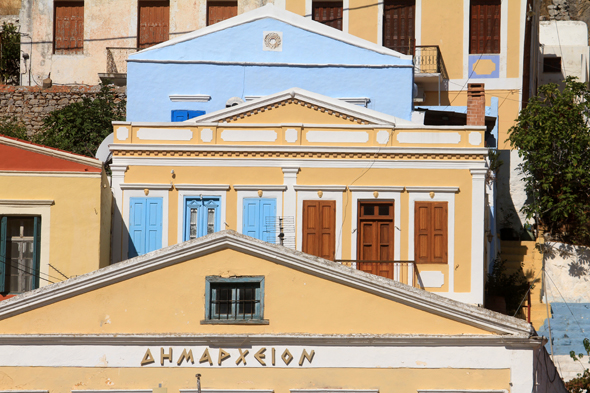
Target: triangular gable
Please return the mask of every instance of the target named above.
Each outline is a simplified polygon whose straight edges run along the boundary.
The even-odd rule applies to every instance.
[[[293,88],[288,90],[267,96],[232,107],[227,108],[186,121],[186,123],[225,122],[243,122],[266,123],[264,113],[268,110],[282,111],[284,106],[298,106],[310,112],[311,119],[307,121],[307,117],[297,117],[303,113],[299,109],[280,117],[280,121],[269,121],[275,123],[307,123],[334,124],[369,124],[385,126],[412,126],[417,127],[421,125],[400,118],[382,113],[319,94],[310,92],[299,88]]]
[[[184,62],[189,61],[213,61],[274,62],[325,64],[393,65],[412,68],[412,57],[400,53],[314,21],[309,18],[301,16],[269,4],[229,19],[170,40],[135,53],[129,56],[129,62],[169,60]],[[282,35],[281,51],[273,51],[263,50],[263,33],[277,31]]]
[[[0,136],[0,170],[13,171],[48,171],[71,172],[101,172],[102,168],[102,163],[98,160],[63,151],[42,146],[12,138]]]
[[[156,308],[150,305],[154,300],[143,299],[135,290],[150,291],[156,295],[163,291],[171,295],[185,288],[189,290],[185,295],[193,310],[203,299],[202,291],[190,291],[198,274],[205,275],[198,264],[209,259],[209,270],[214,257],[214,271],[230,276],[236,275],[237,266],[255,266],[246,270],[246,274],[256,274],[262,269],[281,269],[293,272],[274,284],[281,287],[281,296],[274,296],[274,305],[286,296],[290,299],[295,298],[290,278],[300,274],[309,277],[298,284],[313,286],[319,282],[325,282],[333,288],[343,289],[349,292],[340,301],[342,305],[351,303],[350,299],[360,296],[368,297],[379,302],[374,311],[366,310],[372,318],[380,318],[389,307],[383,308],[384,303],[390,304],[393,311],[397,307],[405,307],[406,317],[423,326],[429,326],[443,320],[465,325],[464,333],[471,334],[479,329],[486,332],[527,337],[533,333],[531,326],[526,322],[452,300],[387,279],[369,274],[296,251],[264,242],[230,231],[223,231],[208,236],[166,248],[104,268],[100,270],[20,295],[0,303],[0,330],[6,333],[12,324],[32,323],[20,319],[43,311],[46,306],[61,315],[73,314],[70,302],[86,297],[93,298],[84,308],[92,311],[92,304],[102,304],[108,299],[117,298],[117,304],[125,304],[124,316],[131,323],[135,323],[133,311],[146,315]],[[112,323],[107,309],[106,314],[100,316],[101,320],[91,321],[95,326]],[[173,311],[178,315],[189,311],[175,308],[174,304],[160,305]],[[329,288],[327,293],[318,293],[318,301],[334,298]],[[137,281],[147,279],[151,276],[158,284],[147,285]],[[127,302],[126,294],[135,294],[133,301]],[[121,333],[134,333],[118,325]],[[103,291],[112,287],[111,295],[105,296]],[[67,323],[63,323],[61,329],[67,331]],[[357,318],[360,312],[347,318]],[[404,334],[421,333],[414,331],[409,331]],[[184,265],[188,270],[177,270]],[[122,322],[113,318],[113,324]],[[85,323],[78,318],[75,323]],[[135,287],[129,286],[135,279]],[[161,317],[156,309],[154,315]],[[49,313],[42,318],[50,318]],[[304,314],[300,308],[297,313]]]

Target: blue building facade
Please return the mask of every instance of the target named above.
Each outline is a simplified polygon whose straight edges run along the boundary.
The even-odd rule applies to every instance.
[[[183,113],[202,111],[208,113],[224,108],[231,103],[271,94],[294,87],[298,87],[336,98],[342,98],[365,106],[371,109],[407,120],[411,119],[413,91],[413,69],[412,58],[292,13],[268,5],[133,54],[128,58],[127,121],[168,122],[175,117],[181,119]]]

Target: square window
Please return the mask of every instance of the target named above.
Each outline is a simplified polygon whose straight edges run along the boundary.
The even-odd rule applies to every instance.
[[[39,287],[39,265],[40,231],[40,217],[36,216],[4,216],[0,218],[0,262],[2,262],[2,266],[0,266],[0,292],[15,294],[35,289]]]
[[[217,276],[206,276],[206,313],[205,320],[201,323],[210,324],[268,324],[268,321],[263,319],[264,299],[264,276],[255,276],[224,278]]]
[[[54,4],[54,40],[53,44],[54,53],[59,54],[75,54],[83,52],[84,30],[84,1],[56,1]]]
[[[562,69],[561,62],[561,57],[550,57],[548,56],[543,58],[543,73],[561,73]]]

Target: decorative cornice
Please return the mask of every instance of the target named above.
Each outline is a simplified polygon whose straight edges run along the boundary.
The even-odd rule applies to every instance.
[[[179,389],[179,393],[196,393],[200,392],[207,393],[274,393],[274,390],[270,389],[199,389],[201,390],[195,389]]]
[[[54,200],[25,200],[27,199],[19,200],[8,200],[0,199],[0,205],[4,205],[25,206],[49,206],[54,205]]]
[[[162,184],[142,183],[121,183],[120,186],[121,189],[139,189],[144,190],[142,189],[161,190],[168,190],[172,189],[173,185],[174,184]]]
[[[174,188],[178,190],[195,190],[218,191],[226,191],[230,190],[230,185],[226,184],[211,184],[207,185],[203,184],[174,184]]]
[[[169,98],[171,102],[208,102],[211,98],[212,97],[208,95],[198,94],[190,95],[186,95],[170,94]]]
[[[294,185],[293,187],[295,191],[327,191],[342,192],[346,191],[347,187],[348,186],[342,185]]]
[[[348,189],[353,192],[360,192],[358,191],[367,192],[375,191],[382,192],[403,192],[405,187],[401,186],[348,186]]]
[[[285,185],[234,185],[233,188],[237,191],[255,191],[259,190],[266,191],[283,191],[287,190],[287,186]]]
[[[406,186],[405,189],[409,192],[435,192],[444,193],[442,192],[451,193],[455,193],[460,191],[459,187],[438,187],[410,186]]]

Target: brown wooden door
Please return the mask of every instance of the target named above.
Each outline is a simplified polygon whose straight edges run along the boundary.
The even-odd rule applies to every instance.
[[[448,228],[448,202],[415,202],[415,263],[448,263]]]
[[[169,38],[169,1],[139,1],[138,46],[140,48],[146,48],[168,40]]]
[[[78,53],[83,51],[84,27],[84,2],[80,1],[73,1],[69,2],[55,2],[54,37],[54,53]]]
[[[500,32],[501,0],[471,0],[470,40],[470,54],[500,53]]]
[[[415,46],[415,0],[384,0],[383,28],[383,46],[407,55],[413,55]]]
[[[212,1],[207,3],[207,25],[211,25],[217,23],[235,16],[237,16],[237,1]]]
[[[302,248],[303,252],[331,260],[335,260],[335,201],[303,201],[303,231]]]
[[[319,2],[313,1],[313,10],[312,15],[314,20],[342,31],[343,9],[343,3],[338,1],[334,2]]]
[[[357,258],[357,269],[373,274],[392,279],[394,278],[393,267],[393,263],[386,263],[370,262],[364,263],[360,261],[393,261],[394,257],[394,202],[377,202],[359,201],[358,235]]]

